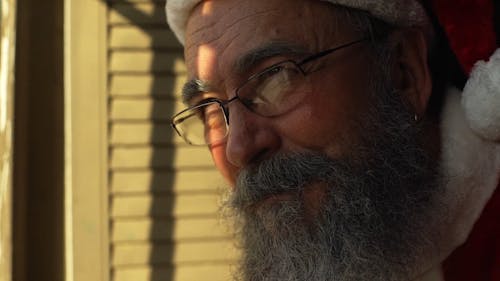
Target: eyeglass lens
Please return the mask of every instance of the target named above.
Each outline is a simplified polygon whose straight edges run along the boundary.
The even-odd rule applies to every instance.
[[[303,73],[301,69],[292,61],[285,61],[266,70],[252,77],[236,91],[239,100],[251,111],[261,116],[270,117],[283,114],[297,106],[310,91],[310,85],[306,80],[308,79]],[[178,132],[188,143],[196,145],[213,144],[221,141],[228,135],[228,123],[222,106],[228,106],[216,101],[211,101],[187,110],[174,117],[174,124]]]

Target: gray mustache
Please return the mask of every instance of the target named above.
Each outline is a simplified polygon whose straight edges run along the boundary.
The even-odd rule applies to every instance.
[[[238,177],[234,196],[231,205],[237,209],[243,209],[262,200],[267,197],[283,193],[296,193],[300,194],[308,183],[323,181],[329,183],[332,179],[332,174],[343,167],[342,162],[333,160],[322,154],[302,154],[294,153],[292,154],[277,154],[253,167],[241,171]]]

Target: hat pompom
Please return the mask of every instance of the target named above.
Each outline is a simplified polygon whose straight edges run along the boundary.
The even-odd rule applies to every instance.
[[[482,61],[477,62],[471,72],[470,77],[465,86],[462,96],[462,104],[465,110],[468,121],[470,126],[477,134],[486,139],[496,141],[500,141],[500,49],[497,49],[488,62]]]

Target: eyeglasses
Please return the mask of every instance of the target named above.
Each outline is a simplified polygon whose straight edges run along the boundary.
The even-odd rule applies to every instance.
[[[225,139],[228,134],[229,126],[229,112],[228,105],[237,99],[249,110],[263,117],[272,117],[284,114],[299,105],[304,98],[311,92],[311,85],[308,78],[309,73],[304,70],[303,65],[342,49],[366,40],[359,39],[309,56],[299,62],[292,60],[286,60],[273,65],[260,72],[249,77],[240,87],[235,90],[235,97],[225,101],[213,98],[207,99],[201,103],[186,109],[173,116],[171,124],[175,131],[190,145],[207,145],[219,143]]]

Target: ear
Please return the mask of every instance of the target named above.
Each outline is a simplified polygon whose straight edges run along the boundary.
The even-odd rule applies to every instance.
[[[403,32],[397,32],[393,38],[393,46],[396,53],[394,74],[396,86],[407,103],[410,110],[419,116],[424,116],[430,96],[432,92],[432,80],[428,63],[428,48],[427,41],[422,31],[410,29]]]

